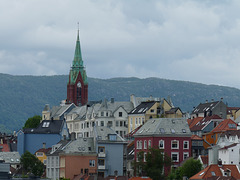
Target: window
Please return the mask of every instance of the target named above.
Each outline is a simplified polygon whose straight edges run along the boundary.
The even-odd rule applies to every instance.
[[[104,116],[104,112],[101,112],[101,116]]]
[[[132,125],[132,117],[130,120],[130,124]]]
[[[87,128],[89,128],[89,122],[87,122]]]
[[[89,166],[91,167],[95,167],[95,160],[89,160]]]
[[[98,162],[99,167],[100,166],[104,166],[105,164],[104,159],[99,159]]]
[[[98,147],[98,153],[105,153],[105,147]]]
[[[147,149],[147,140],[144,140],[144,149]]]
[[[154,113],[154,109],[151,109],[150,112],[153,113]]]
[[[189,149],[189,141],[183,141],[183,149]]]
[[[117,139],[117,135],[115,134],[109,134],[109,140],[112,141],[116,141]]]
[[[171,133],[174,134],[175,134],[175,129],[171,129]]]
[[[107,127],[112,127],[112,123],[113,125],[112,121],[108,121],[107,125],[109,126]]]
[[[178,152],[173,152],[172,151],[171,156],[173,162],[178,162],[179,160],[179,156]]]
[[[104,126],[104,121],[101,121],[101,126]]]
[[[151,140],[149,140],[148,143],[148,148],[151,148]]]
[[[119,117],[122,117],[122,112],[119,112]]]
[[[147,153],[145,151],[143,155],[144,156],[143,159],[144,162],[146,162],[146,157]]]
[[[183,160],[187,159],[189,157],[189,153],[188,152],[184,152],[183,155]]]
[[[137,118],[135,118],[135,125],[138,123]]]
[[[142,149],[142,141],[140,139],[139,144],[139,149]]]
[[[164,140],[159,140],[159,149],[164,149]]]
[[[172,140],[171,143],[171,148],[174,149],[178,149],[179,147],[179,141],[175,140]]]
[[[43,156],[43,152],[38,152],[37,151],[36,156],[40,157],[41,156],[42,157]]]
[[[140,117],[138,123],[141,124],[141,119]]]
[[[119,125],[119,121],[116,121],[116,127],[120,126]]]
[[[123,122],[121,120],[120,122],[120,127],[122,127],[123,126]]]
[[[108,112],[106,112],[106,116],[108,116]]]

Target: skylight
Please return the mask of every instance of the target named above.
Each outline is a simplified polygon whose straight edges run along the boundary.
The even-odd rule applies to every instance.
[[[186,133],[186,130],[184,129],[181,130],[183,131],[181,132]]]
[[[165,132],[164,128],[160,128],[160,131],[163,135]]]
[[[175,133],[175,129],[171,129],[171,131],[174,135]]]

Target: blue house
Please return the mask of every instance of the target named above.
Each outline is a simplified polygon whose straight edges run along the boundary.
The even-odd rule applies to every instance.
[[[47,148],[51,147],[52,145],[56,144],[61,140],[70,138],[69,137],[69,132],[65,120],[43,120],[39,125],[37,128],[27,128],[29,129],[20,130],[17,137],[18,141],[17,145],[17,149],[20,155],[21,155],[26,151],[28,151],[33,154],[39,149],[43,147],[43,145]]]
[[[126,175],[126,166],[127,161],[126,157],[127,149],[127,142],[113,130],[110,128],[105,126],[101,127],[95,126],[94,133],[94,137],[96,141],[96,151],[98,154],[98,176],[104,177],[111,176],[115,175],[120,176]]]

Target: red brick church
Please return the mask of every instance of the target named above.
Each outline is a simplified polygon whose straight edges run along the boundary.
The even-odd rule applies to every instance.
[[[84,69],[81,51],[79,36],[79,29],[78,32],[76,44],[74,59],[73,58],[72,66],[70,70],[68,82],[67,87],[67,98],[66,103],[73,103],[78,106],[84,105],[87,104],[88,100],[88,82],[85,67]]]

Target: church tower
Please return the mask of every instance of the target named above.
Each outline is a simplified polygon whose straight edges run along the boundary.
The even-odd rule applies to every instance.
[[[78,31],[76,45],[74,58],[72,64],[72,66],[70,70],[68,82],[67,87],[67,103],[73,103],[78,106],[84,105],[87,104],[88,100],[88,82],[85,67],[84,69],[81,51],[79,36],[79,29]]]

